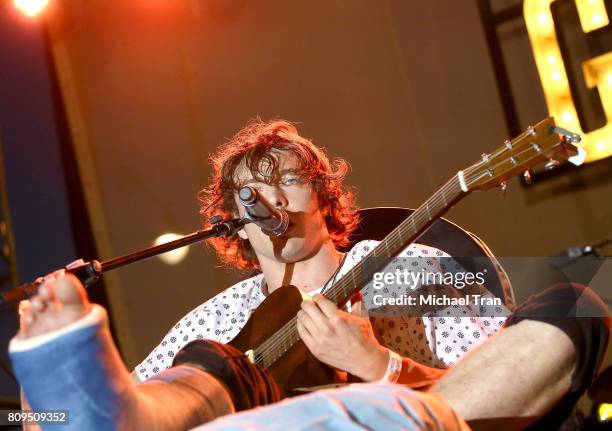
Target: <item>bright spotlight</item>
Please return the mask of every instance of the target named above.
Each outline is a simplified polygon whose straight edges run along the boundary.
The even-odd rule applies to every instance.
[[[598,418],[600,422],[607,422],[611,420],[612,418],[612,404],[608,403],[603,403],[599,406],[598,411]]]
[[[44,9],[48,4],[50,0],[14,0],[14,4],[16,8],[20,9],[25,14],[32,17],[36,15]]]
[[[184,247],[167,252],[157,256],[161,260],[165,263],[169,265],[175,265],[181,262],[187,256],[189,248],[185,245]],[[171,233],[167,233],[159,236],[154,240],[154,245],[158,245],[170,242],[177,239],[181,238],[182,236],[177,234]]]

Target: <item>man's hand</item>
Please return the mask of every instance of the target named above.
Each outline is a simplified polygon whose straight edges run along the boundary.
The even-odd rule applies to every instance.
[[[322,295],[318,294],[314,296],[312,300],[306,300],[302,303],[301,308],[297,315],[297,326],[300,337],[315,357],[326,364],[354,375],[366,381],[380,380],[385,374],[389,362],[388,350],[379,344],[375,337],[369,320],[345,312],[337,308],[335,304],[328,300]]]

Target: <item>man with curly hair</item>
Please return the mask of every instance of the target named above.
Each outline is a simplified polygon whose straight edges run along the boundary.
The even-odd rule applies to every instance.
[[[576,292],[586,304],[587,315],[605,317],[584,323],[550,324],[550,315],[543,313],[536,318],[513,315],[502,330],[505,318],[481,318],[467,306],[458,321],[431,317],[404,318],[401,326],[379,319],[369,322],[358,300],[352,302],[352,312],[341,310],[319,293],[362,259],[375,244],[368,241],[356,245],[346,254],[339,251],[357,224],[353,195],[342,186],[348,165],[340,159],[330,163],[324,152],[302,137],[291,123],[279,119],[266,123],[256,119],[213,155],[214,179],[201,195],[204,220],[214,212],[237,217],[244,214],[236,192],[246,184],[258,190],[271,204],[286,210],[292,222],[288,232],[272,239],[251,223],[234,237],[218,239],[212,243],[222,262],[239,268],[257,270],[258,274],[233,286],[198,307],[181,319],[152,353],[135,370],[142,383],[136,386],[116,353],[109,333],[103,308],[89,303],[84,290],[76,278],[59,273],[49,276],[23,317],[21,331],[11,344],[11,356],[18,376],[34,409],[70,409],[72,429],[186,429],[224,415],[280,401],[282,393],[269,373],[250,362],[245,354],[224,343],[233,339],[267,295],[290,283],[312,298],[304,301],[296,319],[299,335],[316,359],[372,383],[342,391],[320,393],[216,422],[218,428],[272,429],[364,427],[374,429],[468,429],[463,419],[504,418],[503,425],[517,429],[556,406],[566,410],[591,380],[607,342],[607,310],[596,297],[582,287],[568,285],[544,292],[522,309],[535,316],[549,304],[576,307]],[[446,256],[442,251],[412,244],[402,252],[404,256],[418,256],[433,266]],[[425,395],[390,383],[396,382],[414,386],[436,386]],[[483,344],[446,374],[445,369],[478,345]],[[39,365],[49,363],[52,371]]]
[[[396,325],[383,319],[374,320],[374,329],[386,343],[380,345],[371,326],[359,301],[353,301],[351,314],[339,309],[320,293],[357,263],[377,244],[373,241],[362,241],[345,254],[340,252],[359,223],[352,191],[343,184],[349,165],[342,159],[329,160],[324,151],[300,135],[293,124],[284,120],[261,121],[255,119],[215,152],[211,158],[214,172],[211,184],[200,193],[201,211],[205,221],[215,214],[231,217],[244,216],[244,210],[237,200],[237,192],[245,185],[253,187],[273,205],[287,210],[291,222],[289,231],[279,237],[270,237],[254,224],[248,224],[235,236],[210,241],[222,263],[233,268],[258,271],[257,275],[240,282],[198,307],[181,319],[144,361],[135,368],[135,374],[143,381],[183,359],[175,358],[183,348],[182,355],[198,347],[187,345],[195,339],[200,338],[226,343],[234,338],[251,314],[269,294],[284,285],[293,285],[313,298],[304,302],[298,315],[297,326],[300,337],[317,359],[337,369],[351,374],[365,381],[377,381],[385,376],[388,381],[424,386],[435,382],[449,365],[496,332],[503,325],[503,318],[480,317],[466,306],[462,328],[448,320],[404,318]],[[427,257],[414,271],[426,270],[426,261],[440,267],[438,257],[448,257],[438,249],[414,244],[407,247],[399,256]]]
[[[237,203],[236,194],[243,185],[254,184],[261,189],[278,188],[276,198],[284,199],[281,195],[283,191],[290,192],[297,186],[301,189],[307,188],[316,198],[312,203],[324,211],[324,226],[315,227],[316,230],[327,230],[326,234],[336,248],[348,245],[349,236],[358,224],[353,193],[343,183],[349,168],[345,160],[338,158],[330,162],[323,149],[317,147],[310,141],[300,136],[294,125],[284,120],[265,121],[253,120],[210,157],[214,173],[211,184],[200,193],[201,213],[205,221],[215,214],[220,213],[225,216],[237,216],[242,207]],[[254,270],[262,269],[257,255],[244,234],[239,237],[219,238],[210,241],[221,261],[232,268]],[[273,204],[284,207],[290,203],[286,199]],[[253,235],[254,231],[248,225],[245,229]],[[303,222],[310,222],[304,217]],[[294,225],[299,221],[293,220]]]

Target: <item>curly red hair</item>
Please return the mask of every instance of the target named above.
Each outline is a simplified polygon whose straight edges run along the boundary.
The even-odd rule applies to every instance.
[[[288,151],[297,157],[301,175],[310,181],[317,194],[321,208],[329,207],[325,221],[331,239],[336,247],[343,247],[348,245],[350,235],[358,225],[359,219],[356,210],[354,192],[342,184],[349,169],[348,163],[340,158],[329,160],[324,149],[315,146],[311,141],[300,136],[295,125],[289,121],[278,119],[265,122],[258,118],[251,121],[231,139],[220,147],[210,158],[213,168],[213,172],[211,184],[199,192],[200,212],[204,219],[204,226],[209,227],[208,219],[217,213],[225,217],[235,217],[238,212],[234,197],[240,186],[236,173],[238,167],[245,166],[256,178],[270,179],[277,175],[278,162],[272,154],[273,150]],[[214,248],[223,264],[241,269],[259,269],[255,253],[248,241],[236,235],[228,238],[216,238],[207,242]]]

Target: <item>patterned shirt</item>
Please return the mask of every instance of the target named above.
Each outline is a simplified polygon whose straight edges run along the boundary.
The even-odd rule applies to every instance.
[[[498,307],[495,313],[467,305],[454,307],[452,316],[450,310],[422,311],[418,316],[413,314],[396,316],[381,314],[380,309],[376,310],[376,317],[371,317],[372,328],[385,347],[428,366],[443,368],[451,366],[461,357],[499,330],[505,320]],[[253,312],[266,299],[263,291],[264,279],[261,273],[234,285],[194,309],[182,318],[167,334],[162,341],[135,370],[141,381],[146,380],[157,373],[170,367],[177,352],[186,344],[197,339],[211,339],[226,344],[239,333]],[[447,269],[448,261],[453,262],[449,255],[437,249],[419,244],[410,244],[382,272],[400,268],[410,259],[410,271],[416,274],[420,272]],[[358,243],[348,252],[340,269],[332,281],[338,280],[360,261],[377,245],[377,241],[367,240]],[[383,288],[385,297],[397,297],[409,290],[421,289],[421,284],[407,288],[405,284],[389,283]],[[365,298],[374,290],[370,282],[362,291]],[[456,263],[454,271],[462,270]],[[363,302],[367,310],[369,300]],[[485,296],[492,297],[491,293],[485,292]],[[325,289],[321,288],[310,295]],[[447,263],[442,265],[441,258]]]

